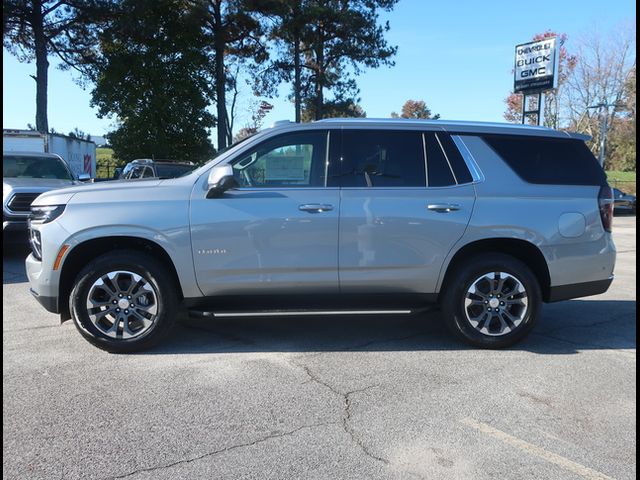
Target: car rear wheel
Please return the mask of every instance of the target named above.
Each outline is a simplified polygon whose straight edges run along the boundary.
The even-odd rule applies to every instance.
[[[145,253],[134,251],[119,251],[100,256],[85,267],[78,275],[70,295],[71,313],[75,324],[82,336],[97,347],[115,353],[133,352],[147,349],[156,345],[168,332],[176,321],[178,301],[174,282],[164,266]]]
[[[534,274],[524,263],[510,256],[496,253],[492,253],[473,258],[463,266],[456,269],[448,280],[442,298],[442,310],[448,327],[460,338],[466,342],[481,348],[503,348],[515,344],[529,333],[539,319],[542,303],[542,297],[539,284]]]

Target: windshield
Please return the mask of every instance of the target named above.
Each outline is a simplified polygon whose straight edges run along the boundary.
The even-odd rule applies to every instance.
[[[169,164],[156,164],[156,172],[158,177],[162,179],[173,178],[179,177],[191,171],[195,168],[195,165],[183,165],[177,164],[173,165]]]
[[[3,155],[3,178],[34,178],[51,179],[72,180],[70,173],[66,166],[60,159],[53,157],[39,157],[11,155]]]

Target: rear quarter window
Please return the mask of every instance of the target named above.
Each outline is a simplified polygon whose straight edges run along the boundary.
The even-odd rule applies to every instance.
[[[599,186],[606,185],[606,175],[596,159],[583,141],[575,139],[545,138],[528,136],[494,135],[482,135],[484,140],[524,181],[535,184],[566,185],[588,185]]]

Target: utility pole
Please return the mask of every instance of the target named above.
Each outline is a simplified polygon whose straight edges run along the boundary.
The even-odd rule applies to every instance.
[[[598,113],[600,122],[600,129],[599,156],[598,160],[602,168],[604,168],[605,162],[606,138],[608,132],[609,124],[608,126],[609,107],[619,107],[620,105],[613,103],[607,103],[604,102],[587,107],[589,109],[598,109]]]

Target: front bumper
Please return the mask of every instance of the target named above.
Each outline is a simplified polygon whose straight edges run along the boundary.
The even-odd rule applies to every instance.
[[[59,294],[58,290],[59,278],[58,272],[48,268],[31,253],[25,260],[25,266],[26,272],[30,285],[32,294],[45,309],[54,313],[59,313]]]
[[[49,312],[58,314],[60,312],[58,304],[58,297],[54,297],[44,296],[40,295],[32,289],[30,289],[30,292],[39,303]]]

